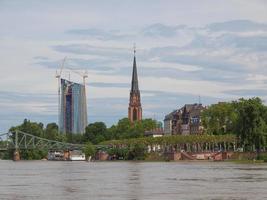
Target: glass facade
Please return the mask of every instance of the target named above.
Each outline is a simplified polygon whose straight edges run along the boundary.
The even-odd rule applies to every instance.
[[[65,133],[83,133],[85,132],[85,128],[87,125],[87,114],[86,97],[85,86],[81,84],[76,83],[63,79],[61,79],[61,87],[60,108],[60,132]]]

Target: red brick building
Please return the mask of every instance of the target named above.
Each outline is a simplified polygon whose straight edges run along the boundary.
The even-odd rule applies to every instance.
[[[136,58],[135,54],[136,52],[134,49],[134,58],[133,65],[132,78],[130,95],[128,111],[128,116],[129,120],[133,123],[133,122],[142,120],[142,111],[141,102],[140,93],[138,85],[138,79],[136,62]]]

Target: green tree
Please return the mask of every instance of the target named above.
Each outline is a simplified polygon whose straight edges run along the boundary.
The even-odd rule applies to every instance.
[[[58,125],[55,123],[48,123],[46,127],[44,133],[45,131],[45,138],[52,140],[56,140],[57,139],[58,131]]]
[[[85,141],[89,141],[93,143],[94,144],[96,144],[105,140],[105,136],[107,131],[107,127],[106,127],[105,123],[101,122],[94,122],[96,123],[92,123],[87,126],[86,129],[85,136],[84,134]]]
[[[234,105],[233,103],[221,102],[221,103],[210,105],[207,109],[202,112],[201,117],[202,123],[205,129],[206,133],[215,135],[226,134],[232,133],[236,124],[237,117],[237,113],[235,112]]]
[[[30,120],[24,119],[23,123],[20,125],[13,127],[9,128],[12,133],[13,131],[18,130],[34,135],[40,137],[44,137],[44,127],[42,123],[32,122]],[[26,150],[20,150],[20,153],[21,159],[30,160],[40,159],[44,158],[47,154],[47,151],[35,149],[30,149]]]
[[[119,139],[117,132],[117,126],[113,125],[111,127],[107,129],[106,136],[105,135],[106,140]]]
[[[259,151],[265,144],[266,140],[267,127],[266,122],[266,110],[267,112],[266,106],[264,106],[261,99],[259,98],[253,98],[247,100],[243,99],[238,100],[240,101],[235,102],[236,110],[238,114],[236,130],[238,136],[239,136],[241,144],[244,148],[245,150],[249,150],[251,151],[255,150],[255,149]]]
[[[44,134],[43,125],[42,123],[32,122],[30,120],[24,119],[23,123],[20,125],[13,127],[10,128],[10,130],[11,132],[17,130],[19,130],[36,136],[43,137]]]
[[[131,160],[144,160],[147,155],[147,149],[146,145],[145,145],[141,143],[136,143],[138,144],[134,144],[130,146],[130,148],[128,158]]]
[[[83,150],[85,154],[86,160],[90,159],[88,158],[95,155],[96,151],[94,144],[93,146],[92,143],[88,142],[87,142]]]
[[[144,131],[151,130],[156,128],[160,128],[161,124],[155,120],[154,120],[150,118],[146,119],[143,119],[141,122],[142,126],[144,130]]]
[[[114,147],[109,149],[107,150],[109,151],[107,151],[109,155],[113,157],[115,156],[115,159],[120,159],[127,160],[129,156],[129,149],[128,147],[116,148],[118,147]]]
[[[116,129],[116,133],[118,138],[121,139],[125,138],[129,138],[129,134],[131,127],[131,123],[129,119],[127,118],[122,118],[124,119],[120,119],[118,122]]]

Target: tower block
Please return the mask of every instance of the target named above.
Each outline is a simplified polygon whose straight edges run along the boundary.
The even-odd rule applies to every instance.
[[[134,58],[133,65],[132,78],[130,95],[128,111],[128,117],[131,122],[131,123],[142,120],[142,111],[141,102],[140,93],[138,85],[138,79],[136,61],[136,57],[135,55],[136,51],[134,47]]]

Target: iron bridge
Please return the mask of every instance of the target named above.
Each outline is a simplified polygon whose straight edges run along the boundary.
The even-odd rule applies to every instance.
[[[32,149],[53,150],[72,150],[77,149],[75,150],[80,150],[85,146],[81,144],[75,144],[58,141],[54,140],[50,140],[45,138],[42,138],[19,130],[15,130],[17,131],[0,134],[0,151],[5,151],[11,149],[17,150],[20,149]]]

